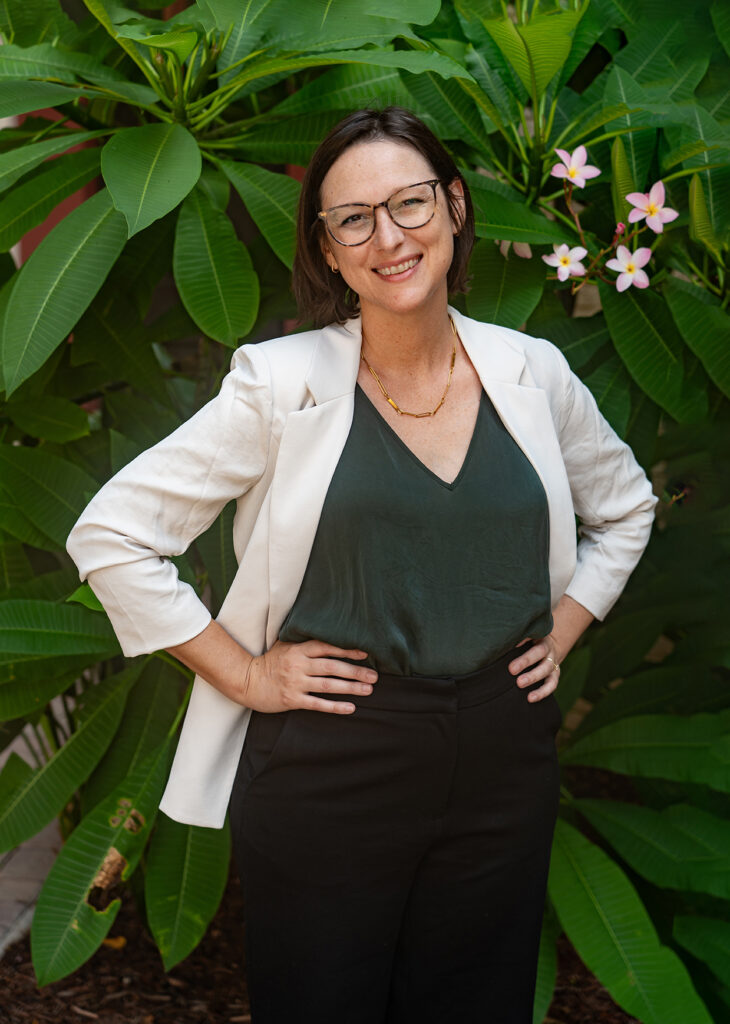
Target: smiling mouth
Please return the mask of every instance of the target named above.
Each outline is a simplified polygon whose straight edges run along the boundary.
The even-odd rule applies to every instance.
[[[423,258],[420,255],[393,266],[382,268],[374,268],[376,273],[382,276],[390,276],[402,273],[412,268]]]

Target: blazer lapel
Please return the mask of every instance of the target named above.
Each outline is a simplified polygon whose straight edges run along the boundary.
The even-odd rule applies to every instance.
[[[281,439],[272,486],[270,510],[269,571],[270,598],[266,637],[267,648],[276,640],[282,624],[298,593],[307,565],[327,491],[351,427],[354,405],[354,394],[359,362],[361,338],[359,319],[340,327],[325,327],[318,342],[307,377],[307,385],[314,404],[306,408],[289,412]]]
[[[561,594],[572,576],[575,557],[574,515],[570,488],[545,390],[531,383],[522,383],[526,362],[523,347],[516,345],[503,329],[464,318],[452,309],[452,314],[465,349],[476,370],[487,393],[505,427],[527,457],[540,478],[547,497],[549,516],[549,569],[553,596]]]

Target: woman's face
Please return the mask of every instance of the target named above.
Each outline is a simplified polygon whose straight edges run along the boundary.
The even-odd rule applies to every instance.
[[[400,314],[423,310],[436,299],[445,303],[447,294],[446,278],[453,258],[453,237],[457,229],[451,219],[443,184],[436,187],[436,208],[432,219],[424,226],[412,229],[399,227],[391,218],[385,206],[375,211],[376,230],[369,240],[357,246],[343,246],[325,233],[324,255],[331,267],[336,266],[348,286],[359,295],[362,314],[366,316],[370,308]],[[379,204],[406,186],[433,179],[437,176],[428,161],[413,147],[387,139],[354,144],[337,159],[324,178],[321,189],[321,206],[323,210],[350,203]],[[462,192],[458,180],[452,184],[452,192]]]

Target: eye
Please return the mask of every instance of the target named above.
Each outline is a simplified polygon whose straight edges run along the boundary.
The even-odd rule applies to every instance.
[[[340,222],[340,226],[352,226],[360,224],[368,218],[364,215],[359,213],[354,213],[347,216]]]

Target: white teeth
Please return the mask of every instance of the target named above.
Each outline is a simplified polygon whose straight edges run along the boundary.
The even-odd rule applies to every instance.
[[[377,269],[377,273],[384,276],[389,276],[395,274],[401,273],[415,266],[419,261],[420,257],[416,257],[400,264],[387,268]]]

